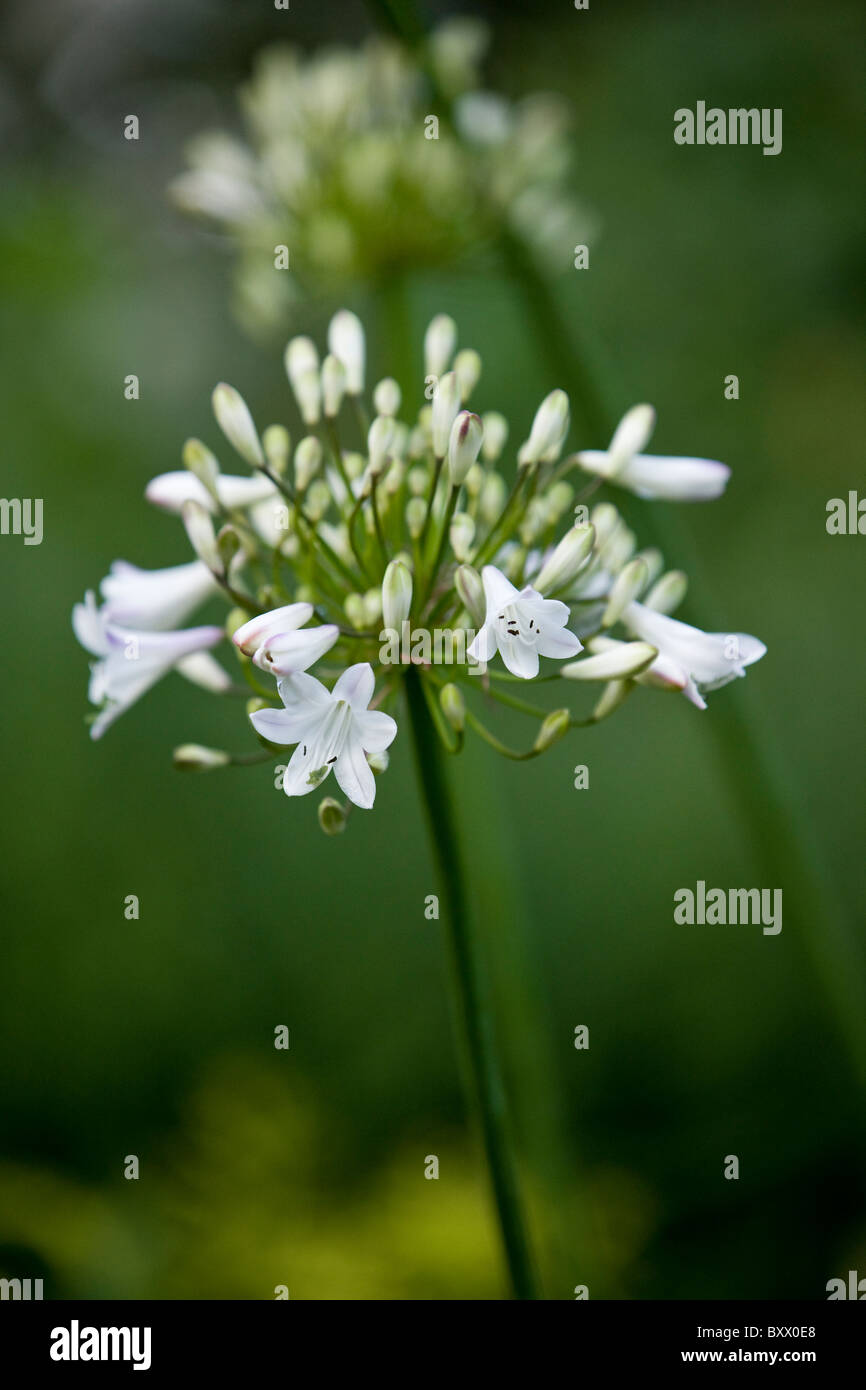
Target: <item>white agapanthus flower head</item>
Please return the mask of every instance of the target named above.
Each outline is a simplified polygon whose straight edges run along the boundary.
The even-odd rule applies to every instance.
[[[557,387],[512,432],[502,413],[465,409],[465,393],[483,391],[481,358],[461,345],[454,320],[438,314],[424,336],[425,363],[439,368],[432,406],[389,378],[373,379],[373,416],[364,394],[366,350],[362,323],[345,309],[330,324],[327,354],[311,338],[293,338],[283,355],[300,435],[293,454],[286,426],[259,427],[238,390],[221,383],[211,402],[223,444],[186,441],[182,470],[162,474],[145,489],[147,498],[177,519],[195,558],[154,572],[117,560],[101,585],[101,605],[91,593],[73,612],[74,633],[94,659],[89,694],[97,710],[91,733],[97,737],[172,668],[205,690],[232,699],[247,694],[247,723],[259,750],[231,753],[186,740],[176,750],[177,767],[204,771],[277,758],[287,745],[294,749],[281,781],[288,796],[308,795],[333,772],[344,804],[329,796],[320,804],[318,822],[329,835],[344,830],[349,807],[371,808],[402,718],[422,695],[444,746],[458,753],[466,737],[479,736],[507,758],[539,757],[570,731],[608,718],[638,686],[682,691],[695,706],[764,655],[764,644],[744,634],[707,634],[670,616],[687,591],[684,573],[666,569],[659,550],[638,550],[637,537],[609,500],[587,509],[567,479],[586,454],[562,456],[569,428],[569,397]],[[620,469],[633,465],[652,421],[646,409],[626,417],[610,447]],[[500,703],[535,722],[527,748],[511,749],[486,722]],[[544,702],[552,685],[579,695],[601,683],[601,694],[582,712]],[[228,610],[221,626],[181,627],[200,606],[222,601]],[[240,678],[233,679],[210,651],[225,638]],[[247,473],[224,472],[218,453],[228,448]],[[509,437],[527,441],[509,453]]]
[[[235,306],[242,321],[253,330],[284,323],[301,291],[333,292],[361,280],[380,284],[404,267],[436,267],[482,252],[506,229],[523,240],[547,268],[564,272],[570,263],[562,248],[588,241],[596,221],[570,192],[570,113],[565,100],[545,93],[514,102],[481,88],[480,65],[489,39],[484,24],[459,18],[441,24],[416,54],[394,39],[375,38],[352,49],[337,48],[307,56],[284,44],[263,50],[256,61],[251,82],[239,93],[244,136],[213,132],[198,136],[188,147],[188,168],[169,185],[176,206],[228,234],[240,255]],[[349,347],[349,393],[360,391],[364,365]],[[346,324],[337,324],[328,348],[340,360],[350,337]],[[287,261],[275,275],[275,248],[286,247]],[[438,376],[435,352],[427,371]]]

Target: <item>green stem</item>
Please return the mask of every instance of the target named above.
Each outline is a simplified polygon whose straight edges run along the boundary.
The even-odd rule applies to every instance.
[[[540,1297],[530,1252],[526,1221],[519,1190],[516,1159],[506,1111],[506,1099],[495,1048],[487,989],[468,912],[467,884],[455,814],[443,762],[443,753],[425,701],[419,673],[410,670],[405,681],[418,776],[423,791],[431,842],[436,860],[449,935],[460,1032],[471,1079],[513,1292],[517,1299],[535,1299]]]

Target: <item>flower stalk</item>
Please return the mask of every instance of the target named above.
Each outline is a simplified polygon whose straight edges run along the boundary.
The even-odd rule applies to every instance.
[[[449,938],[456,1009],[460,1035],[489,1170],[496,1209],[514,1298],[535,1299],[541,1297],[531,1254],[527,1221],[519,1184],[516,1156],[508,1119],[506,1095],[496,1053],[492,1015],[478,949],[469,915],[466,877],[457,825],[440,743],[424,695],[420,672],[409,672],[405,685],[417,771],[439,880]]]

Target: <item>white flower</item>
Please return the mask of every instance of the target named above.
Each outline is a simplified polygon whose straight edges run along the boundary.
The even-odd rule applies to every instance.
[[[144,493],[147,500],[167,511],[180,514],[184,503],[190,500],[195,501],[211,511],[215,510],[214,502],[207,490],[197,477],[188,470],[175,470],[157,476],[148,483]],[[249,477],[219,474],[216,480],[217,492],[221,505],[228,510],[248,507],[277,495],[277,490],[272,482],[262,474]]]
[[[288,796],[306,795],[320,785],[332,769],[344,794],[360,808],[371,808],[375,798],[375,778],[365,755],[381,753],[390,745],[397,733],[396,721],[384,712],[367,710],[375,684],[371,665],[359,662],[342,673],[331,692],[311,675],[299,674],[277,682],[284,709],[262,709],[249,715],[258,734],[275,744],[298,744],[285,771],[283,786]]]
[[[490,661],[498,649],[506,666],[514,674],[529,680],[539,673],[539,655],[563,659],[574,656],[583,648],[575,634],[565,629],[571,615],[568,606],[561,601],[546,599],[529,585],[519,591],[496,566],[488,565],[481,571],[487,605],[484,625],[468,648],[468,653],[478,662]]]
[[[123,560],[117,560],[111,566],[109,574],[101,581],[100,590],[104,600],[103,615],[105,620],[119,626],[150,631],[176,628],[211,595],[219,589],[208,567],[199,559],[185,564],[154,570],[145,570]]]
[[[604,480],[621,486],[644,498],[680,501],[702,501],[715,499],[724,492],[731,470],[723,463],[708,459],[648,455],[641,452],[650,438],[655,422],[655,412],[651,406],[645,404],[632,407],[619,423],[607,451],[587,450],[576,454],[576,462],[586,471],[601,476]]]
[[[214,646],[225,636],[222,627],[208,626],[178,631],[140,631],[116,625],[107,619],[105,608],[99,610],[93,592],[88,592],[84,603],[75,605],[72,618],[74,632],[82,646],[98,659],[92,664],[89,697],[91,702],[102,707],[90,730],[92,739],[99,739],[107,728],[165,674],[190,656]]]
[[[288,676],[305,671],[334,645],[339,635],[339,628],[331,623],[302,631],[298,630],[314,615],[312,604],[299,602],[272,610],[250,620],[235,631],[232,640],[244,654],[251,657],[255,665],[276,676]]]
[[[745,667],[760,659],[766,653],[766,647],[758,638],[742,633],[708,633],[650,609],[639,603],[631,602],[623,614],[623,622],[639,638],[657,648],[659,654],[646,673],[647,677],[656,677],[659,683],[682,690],[688,699],[700,709],[707,708],[700,692],[714,690],[745,674]]]

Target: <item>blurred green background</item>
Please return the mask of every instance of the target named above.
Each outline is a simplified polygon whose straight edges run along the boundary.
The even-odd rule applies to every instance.
[[[372,814],[355,814],[344,838],[325,840],[309,805],[275,792],[270,765],[195,779],[172,771],[170,749],[183,740],[251,747],[239,713],[171,676],[94,746],[85,731],[87,661],[70,632],[70,607],[119,555],[150,568],[186,557],[179,524],[142,504],[145,481],[174,466],[188,434],[215,441],[208,394],[219,378],[236,384],[260,419],[298,424],[281,369],[281,345],[245,342],[227,309],[232,258],[167,207],[162,191],[192,131],[233,119],[232,92],[262,42],[354,43],[372,27],[364,6],[294,2],[288,15],[265,3],[130,3],[114,8],[18,0],[5,10],[0,98],[5,154],[0,232],[3,495],[44,497],[43,545],[0,539],[5,617],[2,1008],[3,1106],[0,1142],[0,1274],[42,1277],[49,1297],[268,1298],[284,1283],[293,1298],[500,1298],[505,1289],[482,1165],[467,1122],[450,1022],[441,924],[424,920],[424,895],[436,891],[404,727]],[[863,484],[862,201],[862,24],[856,4],[611,4],[581,12],[549,3],[472,7],[492,23],[489,82],[513,96],[541,88],[566,93],[577,111],[575,188],[602,218],[587,273],[570,270],[570,247],[554,289],[571,323],[593,341],[614,409],[650,399],[660,412],[654,448],[726,459],[735,475],[723,501],[677,512],[677,565],[697,554],[718,625],[760,634],[770,650],[744,683],[713,695],[705,715],[676,698],[641,690],[616,718],[527,765],[506,765],[472,745],[455,767],[548,1296],[643,1298],[823,1298],[827,1279],[866,1266],[861,1094],[821,961],[863,996],[863,538],[826,535],[825,502]],[[778,773],[804,836],[790,862],[815,856],[830,927],[786,897],[783,932],[674,925],[672,895],[683,884],[779,887],[727,778],[711,728],[735,698]],[[475,408],[505,410],[519,439],[553,376],[508,277],[467,265],[411,282],[410,310],[417,343],[432,312],[449,311],[485,362]],[[784,153],[674,146],[673,110],[697,102],[784,108]],[[421,368],[390,355],[381,300],[360,291],[352,304],[369,322],[371,376],[392,372],[416,390]],[[332,304],[303,307],[294,328],[322,336]],[[138,145],[120,138],[126,111],[142,115]],[[273,1028],[290,1026],[291,1051],[274,1052]],[[723,1180],[724,1155],[740,1156],[740,1180]],[[440,1156],[440,1181],[423,1180],[425,1155]],[[142,399],[124,401],[122,382],[138,373]],[[590,1026],[590,1051],[573,1049],[575,1025]],[[724,400],[723,377],[739,375],[740,401]],[[589,765],[590,789],[573,790],[575,764]],[[140,1157],[140,1181],[123,1179],[125,1155]],[[140,921],[123,918],[128,893],[140,895]],[[681,616],[707,621],[696,591]]]

